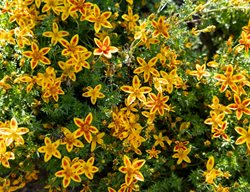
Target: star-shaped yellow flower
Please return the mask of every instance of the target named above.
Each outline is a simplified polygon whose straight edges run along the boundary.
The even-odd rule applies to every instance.
[[[52,38],[51,39],[51,43],[54,45],[56,45],[58,41],[59,43],[63,38],[64,37],[69,35],[69,32],[65,31],[59,31],[59,29],[57,23],[54,22],[52,25],[52,33],[51,31],[47,31],[43,33],[43,36],[48,37]]]
[[[50,50],[50,48],[49,47],[45,47],[39,50],[39,48],[37,44],[36,43],[32,43],[31,47],[32,51],[27,51],[23,52],[23,55],[26,57],[31,58],[30,64],[31,62],[31,68],[34,69],[38,64],[40,62],[47,65],[51,63],[51,62],[48,58],[43,55],[46,55]]]
[[[152,89],[149,87],[141,87],[141,84],[139,79],[137,75],[135,75],[132,81],[132,86],[125,85],[121,87],[121,90],[127,93],[129,93],[127,100],[128,105],[132,104],[136,99],[136,98],[140,100],[142,102],[146,102],[146,98],[144,94],[151,92]]]
[[[88,179],[92,180],[94,176],[94,172],[95,173],[99,171],[99,168],[95,166],[93,166],[95,158],[94,160],[94,157],[92,157],[88,159],[87,162],[83,161],[81,161],[81,167],[79,169],[78,173],[81,174],[85,174],[85,175]]]
[[[101,27],[109,28],[113,28],[113,27],[109,21],[106,20],[112,15],[112,12],[108,11],[101,13],[100,9],[95,3],[94,8],[92,14],[93,15],[88,16],[86,19],[90,22],[94,22],[94,29],[97,34],[100,31]]]
[[[74,122],[78,127],[78,129],[74,132],[76,132],[76,136],[79,137],[83,135],[87,142],[89,143],[91,142],[93,138],[91,133],[98,133],[98,129],[95,127],[91,125],[92,120],[93,118],[92,113],[89,113],[85,119],[86,120],[83,120],[79,118],[74,118]]]
[[[39,148],[38,147],[38,152],[43,153],[45,153],[44,157],[44,161],[47,162],[53,157],[51,156],[55,156],[55,157],[60,159],[61,158],[61,154],[60,151],[56,148],[58,148],[60,144],[60,140],[55,141],[57,142],[52,143],[50,139],[51,138],[45,137],[44,141],[45,145],[46,146],[43,146]]]
[[[62,50],[62,55],[66,56],[70,56],[76,59],[77,60],[79,60],[79,53],[86,52],[87,50],[86,48],[80,45],[78,45],[79,39],[79,35],[78,34],[74,35],[71,39],[69,43],[67,40],[63,39],[61,39],[60,43],[66,48]]]
[[[130,185],[135,177],[136,180],[143,181],[144,181],[144,177],[140,171],[138,170],[145,164],[145,160],[143,159],[139,159],[141,160],[136,159],[131,162],[128,156],[124,155],[123,159],[124,165],[119,168],[119,171],[125,174],[125,183],[128,185]]]
[[[100,92],[100,91],[102,87],[102,85],[100,84],[98,85],[93,89],[92,87],[87,87],[87,90],[89,90],[81,95],[84,97],[90,97],[91,99],[91,103],[94,105],[96,102],[97,98],[104,98],[105,96],[104,94]]]
[[[248,130],[245,129],[241,127],[236,127],[235,129],[237,133],[241,135],[236,141],[236,143],[235,141],[236,145],[240,145],[246,143],[248,150],[250,150],[250,127],[249,125]]]
[[[63,127],[62,129],[62,133],[63,132],[65,137],[64,137],[61,142],[62,146],[64,143],[66,146],[67,151],[70,152],[71,152],[74,146],[77,147],[84,147],[84,144],[78,139],[76,139],[80,136],[76,136],[76,132],[73,132],[73,133],[68,129],[65,127]]]
[[[4,136],[6,144],[8,147],[14,140],[16,145],[22,145],[24,144],[24,140],[22,136],[28,132],[29,132],[29,129],[27,128],[22,127],[18,128],[17,120],[13,117],[10,122],[8,128],[2,127],[4,128],[0,128],[0,134],[2,134]]]
[[[62,158],[62,166],[63,170],[57,171],[55,174],[56,177],[63,177],[63,187],[66,188],[68,187],[71,181],[71,179],[76,182],[81,182],[81,177],[80,177],[78,172],[77,172],[80,167],[80,163],[78,162],[71,162],[70,158],[66,156]]]
[[[191,149],[189,148],[186,150],[178,150],[177,153],[176,153],[171,157],[176,158],[178,158],[177,163],[177,165],[181,164],[183,160],[184,161],[188,163],[191,163],[191,161],[189,157],[187,155],[190,153]]]
[[[153,19],[151,23],[155,30],[154,31],[152,35],[154,37],[156,37],[161,34],[166,38],[169,38],[168,30],[170,25],[169,24],[165,22],[165,18],[167,17],[164,16],[160,16],[157,22],[154,20]]]
[[[4,140],[4,139],[1,138],[0,141],[0,165],[1,163],[4,167],[9,168],[10,168],[9,160],[12,159],[12,160],[15,159],[15,156],[13,152],[6,152],[6,144]]]
[[[246,115],[250,115],[250,109],[246,107],[250,105],[250,98],[246,98],[245,100],[241,101],[241,98],[237,95],[235,93],[234,98],[235,103],[231,104],[228,105],[229,108],[233,110],[236,110],[236,116],[238,120],[240,120],[244,112]]]
[[[155,77],[159,77],[160,75],[160,73],[153,67],[155,66],[158,59],[158,57],[153,57],[147,64],[144,59],[140,57],[137,57],[137,60],[138,62],[141,66],[135,69],[134,72],[136,74],[144,73],[144,82],[148,82],[149,78],[150,78],[151,74]]]

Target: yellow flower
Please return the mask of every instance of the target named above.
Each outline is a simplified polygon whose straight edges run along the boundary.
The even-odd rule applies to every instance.
[[[204,70],[206,70],[206,66],[204,63],[201,67],[199,64],[196,64],[196,69],[195,71],[191,71],[190,70],[189,75],[196,76],[198,80],[201,80],[202,77],[206,77],[210,76],[210,73]]]
[[[230,139],[230,138],[225,132],[225,131],[227,127],[227,122],[223,122],[220,128],[215,128],[213,129],[214,135],[213,133],[213,138],[219,138],[221,136],[224,140],[229,141]]]
[[[23,55],[29,58],[31,58],[30,64],[31,62],[31,68],[33,69],[38,65],[39,61],[42,63],[47,65],[51,63],[51,62],[48,58],[43,55],[47,54],[50,50],[50,48],[49,47],[45,47],[39,50],[39,48],[37,44],[36,43],[32,43],[31,47],[32,51],[27,51],[23,52]]]
[[[60,0],[43,0],[43,1],[45,4],[42,9],[43,14],[45,12],[47,12],[51,10],[57,15],[59,15],[61,10],[61,6],[59,5],[62,5],[62,1]]]
[[[222,84],[220,88],[220,92],[224,92],[227,88],[228,86],[230,87],[232,91],[237,92],[238,87],[237,87],[236,83],[239,82],[243,81],[245,79],[244,75],[240,74],[241,73],[233,75],[234,71],[233,66],[231,64],[226,66],[226,70],[225,75],[221,74],[215,74],[214,78],[220,82],[222,82]]]
[[[22,127],[18,128],[18,125],[16,119],[13,117],[10,122],[9,124],[9,128],[4,128],[6,127],[0,128],[0,134],[2,134],[4,136],[7,147],[8,146],[14,141],[15,141],[15,144],[22,145],[24,144],[24,140],[22,136],[28,132],[29,132],[29,129],[27,128]]]
[[[100,91],[102,87],[102,85],[101,84],[97,85],[94,89],[91,87],[87,87],[87,90],[89,90],[81,95],[84,97],[91,97],[91,103],[94,105],[96,102],[97,98],[104,98],[105,96],[104,94],[100,92]]]
[[[75,73],[76,73],[74,64],[69,62],[65,62],[59,61],[58,64],[59,66],[63,71],[62,75],[61,73],[61,78],[63,81],[66,80],[67,76],[68,77],[73,81],[76,81],[76,77]]]
[[[64,93],[64,91],[62,90],[60,86],[61,86],[61,81],[60,79],[58,80],[53,81],[55,82],[49,83],[44,92],[43,95],[44,98],[47,99],[52,96],[55,101],[58,101],[59,97],[58,95],[61,94],[59,95],[63,95]]]
[[[170,25],[163,20],[165,20],[165,16],[161,16],[159,17],[157,22],[154,20],[153,19],[151,23],[152,25],[155,29],[152,35],[154,37],[156,37],[161,34],[166,38],[169,38],[168,30]]]
[[[60,140],[55,141],[57,142],[52,143],[50,139],[51,138],[45,137],[44,141],[45,145],[46,146],[43,146],[39,148],[38,147],[38,152],[43,153],[45,153],[44,157],[44,161],[47,162],[51,159],[52,156],[56,156],[55,157],[60,159],[61,158],[61,154],[57,148],[58,148],[60,144]]]
[[[52,32],[48,31],[44,32],[43,35],[43,36],[48,37],[52,38],[51,39],[51,43],[54,45],[56,45],[58,41],[59,43],[63,38],[64,37],[69,35],[69,32],[65,31],[59,31],[59,29],[57,23],[54,22],[52,25]]]
[[[176,158],[178,158],[177,163],[177,165],[181,164],[183,160],[184,161],[188,163],[191,163],[191,161],[189,157],[187,155],[190,153],[191,149],[190,147],[189,149],[185,150],[178,150],[177,153],[176,153],[171,157]]]
[[[85,19],[88,20],[90,22],[94,22],[94,29],[97,34],[100,31],[101,27],[109,28],[113,28],[113,27],[109,21],[106,20],[113,14],[109,11],[108,11],[101,13],[100,9],[99,9],[98,5],[95,4],[94,7],[94,11],[93,9],[92,15],[89,16]]]
[[[145,163],[145,160],[143,159],[140,160],[136,159],[131,162],[128,156],[124,155],[123,159],[124,165],[119,168],[119,171],[125,174],[125,183],[128,185],[130,185],[135,177],[136,180],[143,181],[144,181],[144,178],[142,174],[139,170]]]
[[[140,100],[142,102],[146,102],[146,98],[144,94],[151,92],[152,89],[149,87],[140,87],[141,85],[140,81],[137,75],[135,75],[132,82],[132,86],[125,85],[121,87],[121,90],[127,93],[129,93],[127,100],[128,105],[132,104],[135,100],[136,98]]]
[[[237,95],[235,93],[234,98],[235,103],[231,104],[228,105],[229,108],[233,110],[236,110],[236,116],[238,120],[240,120],[244,112],[246,115],[250,115],[250,109],[246,107],[249,105],[250,105],[250,98],[244,99],[246,100],[241,101],[241,98]]]
[[[62,166],[63,170],[57,171],[55,174],[56,177],[63,177],[63,187],[66,188],[68,187],[71,181],[71,179],[76,182],[81,182],[81,179],[79,175],[78,171],[80,167],[80,163],[78,162],[74,162],[76,163],[71,162],[70,158],[66,156],[64,156],[62,160]]]
[[[71,131],[65,127],[62,128],[62,132],[63,132],[65,137],[62,139],[61,144],[66,144],[66,148],[68,152],[71,152],[74,146],[77,147],[84,147],[84,145],[81,141],[77,139],[80,136],[76,136],[76,132],[71,133]]]
[[[248,150],[250,150],[250,124],[247,131],[246,129],[245,129],[241,127],[236,127],[235,129],[237,133],[241,135],[236,141],[236,143],[235,141],[236,145],[240,145],[244,143],[246,143]]]
[[[94,157],[90,157],[92,158],[89,158],[87,162],[83,161],[81,163],[81,167],[80,167],[78,172],[81,174],[83,174],[84,173],[87,178],[92,180],[94,175],[94,173],[98,172],[99,170],[99,168],[95,166],[93,166],[94,162]]]
[[[170,106],[166,104],[167,100],[168,102],[169,96],[162,96],[164,95],[160,92],[156,95],[153,93],[149,93],[150,100],[149,98],[148,102],[147,100],[146,107],[150,109],[150,113],[154,113],[158,112],[162,117],[164,115],[164,111],[166,110],[169,111],[171,110]]]
[[[211,117],[206,119],[204,122],[205,124],[212,125],[212,133],[213,133],[215,128],[221,127],[221,126],[223,122],[223,120],[225,116],[225,114],[223,113],[218,114],[214,111],[210,111],[210,115]]]
[[[61,39],[60,43],[66,48],[62,50],[62,55],[67,56],[71,56],[77,60],[79,60],[79,53],[86,52],[87,50],[86,48],[80,45],[78,45],[79,39],[79,35],[78,34],[74,35],[71,39],[69,43],[67,40],[63,39]]]
[[[165,146],[164,141],[168,143],[168,145],[171,145],[172,141],[168,138],[170,137],[164,136],[163,138],[162,133],[161,131],[159,134],[159,136],[155,135],[153,135],[154,139],[156,140],[154,144],[154,146],[160,145],[163,149]]]
[[[101,133],[96,134],[98,135],[94,135],[91,143],[91,152],[93,152],[95,150],[96,146],[97,143],[101,145],[104,143],[102,138],[104,137],[105,133],[103,132]]]
[[[98,129],[95,127],[91,125],[91,123],[93,119],[92,113],[89,113],[85,119],[86,120],[83,120],[79,118],[74,118],[74,122],[78,127],[79,128],[75,131],[76,136],[79,137],[83,135],[86,141],[89,143],[91,142],[93,138],[91,133],[98,133]]]
[[[78,14],[74,11],[71,10],[72,4],[71,5],[70,1],[66,0],[63,1],[63,6],[61,8],[61,17],[62,21],[64,21],[70,16],[74,18],[77,18],[78,16]]]
[[[208,160],[206,165],[207,171],[204,172],[204,177],[205,175],[206,181],[207,183],[212,184],[214,183],[214,179],[218,176],[221,176],[222,172],[220,170],[214,169],[214,157],[212,156],[210,156]]]
[[[140,57],[137,57],[137,60],[138,62],[141,66],[135,69],[134,72],[136,74],[144,73],[144,82],[148,82],[149,79],[151,74],[155,77],[159,77],[160,75],[160,74],[154,67],[158,59],[157,57],[153,57],[147,64],[144,59]]]
[[[15,156],[13,152],[6,152],[6,144],[4,140],[5,139],[0,138],[0,165],[1,163],[4,167],[9,168],[10,168],[9,160],[12,159],[12,160],[15,159]]]
[[[128,22],[128,28],[130,31],[134,29],[135,26],[137,26],[136,22],[138,21],[139,17],[139,15],[137,14],[133,15],[133,11],[131,7],[129,5],[128,7],[128,14],[123,14],[122,17],[124,20]]]
[[[158,154],[162,152],[160,150],[156,150],[154,145],[152,148],[153,149],[149,149],[145,151],[149,154],[149,159],[154,158],[158,159],[156,158],[158,158]]]
[[[116,47],[112,46],[110,46],[110,37],[108,36],[106,36],[102,42],[96,38],[94,38],[95,44],[99,47],[95,49],[93,53],[95,55],[102,55],[109,59],[112,57],[112,53],[118,52],[118,49]]]

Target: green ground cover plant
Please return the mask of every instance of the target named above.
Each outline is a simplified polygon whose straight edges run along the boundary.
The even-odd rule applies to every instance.
[[[165,192],[169,191],[192,192],[198,191],[239,192],[250,191],[250,59],[249,55],[250,41],[250,0],[182,0],[137,0],[102,1],[98,0],[2,0],[0,4],[0,169],[0,192],[31,191],[128,192],[136,191],[149,192]]]

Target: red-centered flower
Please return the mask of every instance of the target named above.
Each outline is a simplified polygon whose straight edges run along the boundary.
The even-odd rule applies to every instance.
[[[127,100],[128,105],[132,104],[134,102],[136,98],[143,102],[146,102],[146,98],[144,94],[151,92],[152,89],[149,87],[141,87],[141,84],[139,79],[137,75],[135,75],[132,82],[132,86],[125,85],[121,87],[121,90],[127,93],[129,93]]]
[[[95,49],[93,53],[95,55],[102,55],[109,59],[112,57],[112,53],[118,52],[118,48],[114,47],[115,46],[110,46],[110,37],[108,36],[106,36],[103,41],[102,43],[99,39],[95,38],[94,37],[95,44],[99,47]]]
[[[13,142],[15,141],[15,144],[22,145],[24,144],[24,140],[22,136],[23,135],[30,131],[29,130],[28,128],[20,127],[18,127],[18,125],[17,120],[13,117],[10,122],[8,128],[2,127],[4,128],[0,128],[0,133],[3,137],[4,135],[6,145],[8,146]]]
[[[86,52],[87,50],[86,48],[80,45],[78,45],[79,39],[79,35],[78,34],[74,35],[71,39],[69,43],[67,40],[63,39],[61,39],[60,43],[66,48],[62,50],[62,55],[67,56],[71,56],[77,60],[79,60],[79,53]]]
[[[150,109],[150,113],[154,113],[158,112],[162,117],[164,114],[164,110],[170,111],[171,110],[170,106],[165,103],[169,100],[169,96],[165,96],[160,92],[156,95],[153,93],[149,93],[150,100],[146,103],[146,107]]]
[[[151,23],[152,25],[155,29],[152,35],[154,37],[156,37],[161,34],[166,38],[169,38],[168,30],[170,25],[163,20],[165,20],[165,16],[160,16],[157,22],[154,20],[153,19]]]
[[[139,57],[137,57],[137,60],[138,62],[141,66],[135,69],[134,72],[136,74],[144,73],[144,78],[145,82],[148,82],[149,78],[150,78],[151,74],[155,77],[159,77],[160,75],[160,73],[153,67],[155,66],[158,59],[158,57],[153,57],[147,64],[143,58]]]
[[[233,110],[236,110],[236,116],[238,120],[240,120],[243,114],[244,113],[248,115],[250,115],[250,109],[246,107],[250,104],[250,98],[248,98],[241,102],[241,100],[239,96],[235,94],[234,97],[234,99],[235,103],[231,104],[228,105],[229,108]]]
[[[245,79],[244,75],[240,74],[237,74],[233,75],[234,71],[233,67],[231,64],[227,66],[226,69],[225,75],[221,74],[215,74],[214,78],[219,81],[222,82],[221,89],[220,87],[220,92],[224,92],[227,88],[228,86],[230,87],[232,91],[237,92],[238,87],[237,87],[236,83],[244,80]]]
[[[49,47],[45,47],[39,50],[39,48],[37,44],[33,43],[32,43],[31,47],[32,51],[27,51],[23,52],[23,55],[29,58],[31,58],[31,68],[33,69],[38,65],[39,61],[44,64],[48,64],[47,65],[51,63],[51,62],[48,58],[43,55],[46,55],[50,50],[50,48]]]
[[[57,102],[59,98],[58,94],[59,96],[59,94],[62,95],[64,94],[64,92],[61,88],[61,81],[59,80],[54,81],[53,83],[49,83],[44,92],[43,96],[45,99],[51,97],[51,95],[56,102]]]
[[[119,168],[119,171],[125,174],[125,183],[128,185],[130,185],[135,177],[136,180],[143,181],[144,181],[144,178],[142,174],[139,170],[145,163],[145,160],[143,159],[140,160],[136,159],[131,162],[128,156],[124,155],[123,159],[124,165]]]
[[[67,188],[71,181],[71,179],[76,182],[81,182],[81,178],[80,177],[78,173],[77,175],[77,172],[80,167],[80,162],[74,162],[76,163],[71,162],[71,161],[66,155],[62,160],[62,166],[63,170],[57,171],[55,174],[56,177],[63,177],[63,187],[66,188]]]
[[[52,31],[47,31],[43,33],[43,36],[48,37],[52,38],[51,39],[51,43],[54,45],[56,45],[58,41],[59,43],[63,38],[64,37],[69,35],[69,32],[65,31],[59,31],[59,29],[57,23],[54,22],[52,25]]]
[[[210,73],[204,70],[206,70],[206,66],[204,63],[201,67],[199,64],[196,64],[196,69],[195,71],[191,71],[190,70],[189,75],[196,76],[199,81],[200,79],[201,81],[202,77],[206,77],[210,76]]]
[[[219,138],[221,136],[224,140],[229,141],[230,139],[230,138],[225,132],[226,129],[228,124],[227,122],[223,122],[220,128],[218,127],[219,128],[214,128],[213,131],[214,131],[213,138]]]
[[[94,25],[94,29],[97,34],[100,31],[101,27],[109,28],[113,28],[113,27],[109,21],[106,20],[112,15],[112,12],[108,11],[101,13],[101,12],[98,6],[95,3],[94,8],[92,14],[87,17],[86,20],[90,21],[88,22],[92,22],[96,23]]]
[[[82,136],[82,134],[88,143],[90,143],[91,142],[93,138],[91,133],[98,133],[98,129],[95,127],[91,125],[91,123],[93,119],[92,113],[89,113],[85,119],[86,120],[83,120],[79,118],[74,118],[74,122],[78,127],[78,128],[75,132],[76,137]]]
[[[93,4],[89,2],[85,2],[85,0],[68,0],[68,3],[69,1],[72,5],[69,10],[69,12],[81,11],[80,12],[82,13],[85,7],[91,7],[92,5]]]
[[[248,130],[245,129],[241,127],[236,127],[235,129],[237,133],[241,135],[236,141],[235,143],[236,145],[240,145],[244,143],[246,143],[248,150],[250,150],[250,127],[249,125]]]
[[[81,162],[81,166],[77,172],[80,174],[85,174],[85,175],[88,179],[92,180],[94,176],[94,172],[95,173],[99,171],[99,168],[95,166],[93,166],[95,158],[94,160],[94,157],[90,157],[87,161],[88,162],[83,161]]]
[[[59,150],[56,148],[58,148],[60,144],[60,140],[55,141],[57,142],[52,143],[50,139],[51,138],[45,137],[44,141],[45,145],[46,146],[43,146],[39,148],[38,147],[38,152],[41,153],[45,153],[44,157],[44,161],[47,162],[53,157],[51,156],[55,156],[55,157],[60,159],[61,158],[61,154]]]

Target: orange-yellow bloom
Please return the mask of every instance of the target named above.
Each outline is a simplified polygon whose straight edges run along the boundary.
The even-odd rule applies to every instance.
[[[176,158],[178,158],[177,163],[177,165],[181,164],[183,160],[184,161],[188,163],[191,163],[191,161],[189,157],[187,155],[190,153],[191,149],[191,148],[186,149],[188,150],[178,150],[177,153],[176,153],[171,157]]]
[[[207,171],[204,172],[204,177],[205,175],[206,181],[207,183],[212,184],[214,183],[214,179],[218,176],[219,176],[223,173],[220,170],[214,169],[214,157],[212,156],[210,156],[208,160],[206,165]]]
[[[6,144],[4,140],[4,139],[1,138],[0,141],[0,165],[1,163],[4,167],[9,168],[10,168],[9,160],[11,159],[11,160],[15,159],[15,156],[13,152],[6,152]]]
[[[113,27],[109,21],[106,20],[112,15],[112,12],[108,11],[101,13],[100,8],[96,4],[94,5],[93,14],[88,16],[86,19],[90,22],[94,22],[94,29],[97,34],[100,31],[101,27],[109,28],[113,28]]]
[[[47,86],[45,91],[44,92],[43,97],[46,99],[52,96],[55,101],[58,101],[59,97],[58,95],[60,94],[61,95],[65,94],[63,93],[65,92],[61,89],[60,85],[61,87],[61,80],[57,80],[53,82],[48,84],[48,86]]]
[[[94,172],[95,173],[99,171],[99,168],[95,166],[93,166],[95,158],[94,160],[94,157],[90,157],[92,158],[89,158],[87,162],[83,161],[81,162],[81,166],[78,172],[78,173],[82,174],[86,174],[85,175],[88,179],[92,180],[94,176]]]
[[[31,68],[33,69],[38,65],[39,61],[44,64],[48,64],[47,65],[51,63],[51,62],[48,58],[43,55],[46,55],[50,50],[50,48],[49,47],[45,47],[39,50],[39,48],[37,44],[36,43],[32,43],[31,47],[32,51],[27,51],[23,52],[23,55],[29,58],[31,58],[30,64],[31,62]]]
[[[118,52],[118,49],[116,47],[112,46],[110,46],[110,40],[109,36],[106,36],[103,41],[102,43],[99,39],[95,38],[94,37],[95,44],[99,47],[95,49],[93,53],[95,55],[102,55],[109,59],[112,57],[112,53],[114,53]]]
[[[248,98],[242,101],[241,100],[239,96],[235,94],[234,97],[234,102],[236,103],[230,104],[229,103],[228,107],[233,110],[236,110],[236,116],[238,120],[240,120],[244,112],[246,115],[250,115],[250,109],[246,107],[249,105],[250,105],[250,98]]]
[[[60,144],[60,140],[55,141],[57,142],[52,143],[50,139],[51,138],[45,137],[44,141],[45,145],[46,146],[43,146],[39,148],[38,147],[38,152],[43,153],[45,153],[44,157],[44,161],[47,162],[53,157],[51,156],[53,156],[60,159],[61,158],[61,154],[59,150],[56,148],[58,148]]]
[[[202,77],[206,77],[210,76],[210,73],[204,70],[206,70],[206,66],[204,63],[201,67],[199,64],[196,64],[196,69],[195,71],[191,71],[190,70],[189,75],[196,76],[198,80],[201,80]]]
[[[165,20],[165,16],[161,16],[159,17],[157,22],[154,20],[153,19],[151,23],[155,30],[154,31],[152,35],[154,37],[156,37],[161,34],[166,38],[169,38],[168,30],[170,25],[163,20]]]
[[[4,136],[6,144],[8,147],[14,140],[15,142],[15,143],[19,145],[23,145],[24,144],[24,140],[22,136],[28,132],[29,132],[29,129],[27,128],[22,127],[18,128],[18,125],[16,119],[13,117],[10,122],[8,128],[2,127],[4,128],[0,128],[0,134],[2,134]]]
[[[76,139],[80,136],[76,136],[76,132],[74,131],[73,133],[68,129],[65,127],[63,127],[62,130],[63,134],[64,132],[64,137],[61,142],[62,146],[64,143],[66,146],[67,151],[70,152],[71,152],[74,146],[77,147],[84,147],[84,144],[78,139]]]
[[[102,85],[101,84],[97,85],[93,90],[93,88],[88,86],[87,89],[88,91],[82,94],[83,97],[91,97],[91,103],[94,105],[96,102],[97,98],[104,98],[105,96],[104,94],[100,92],[100,91],[102,87]]]
[[[97,143],[101,145],[104,143],[102,138],[104,137],[105,133],[103,132],[101,133],[96,134],[98,135],[94,135],[91,143],[91,152],[93,152],[95,150]]]
[[[95,127],[91,125],[91,123],[93,119],[92,113],[89,113],[85,119],[86,120],[83,120],[79,118],[74,118],[74,122],[78,127],[78,129],[74,132],[76,132],[76,136],[78,137],[83,135],[86,141],[89,143],[92,141],[92,137],[93,138],[91,133],[98,133],[98,129]]]
[[[145,160],[143,159],[140,160],[136,159],[131,162],[128,156],[124,155],[123,159],[124,165],[119,168],[119,171],[125,174],[125,183],[128,185],[130,185],[135,177],[136,180],[143,181],[144,181],[144,178],[142,174],[139,170],[145,163]]]
[[[236,145],[240,145],[244,143],[246,143],[248,150],[250,150],[250,127],[249,125],[248,130],[245,129],[241,127],[236,127],[235,129],[237,133],[241,135],[236,141],[236,143],[235,141]]]
[[[158,112],[162,117],[164,114],[164,112],[165,110],[170,111],[171,109],[171,107],[165,103],[169,100],[169,96],[165,96],[160,92],[156,95],[153,93],[149,93],[150,100],[149,98],[148,102],[147,100],[146,107],[150,109],[150,113],[154,113]]]
[[[69,43],[67,40],[63,39],[61,39],[60,43],[66,48],[62,50],[62,55],[67,56],[71,56],[77,60],[79,60],[79,53],[86,52],[87,50],[86,48],[80,45],[78,45],[79,39],[79,35],[78,34],[74,35],[71,39]]]
[[[128,28],[129,30],[133,30],[136,25],[137,20],[138,22],[139,16],[138,14],[133,15],[133,11],[131,7],[129,5],[128,7],[128,14],[123,14],[122,17],[124,20],[128,22]]]
[[[230,139],[230,138],[225,132],[225,131],[227,127],[227,122],[223,122],[220,128],[215,128],[213,129],[214,135],[213,133],[213,138],[219,138],[221,136],[224,140],[229,141]]]
[[[141,87],[141,84],[139,79],[137,75],[135,75],[132,81],[132,86],[125,85],[121,87],[121,90],[127,93],[129,93],[127,100],[128,105],[132,104],[135,100],[136,98],[140,100],[142,102],[146,102],[146,98],[144,94],[151,92],[152,89],[149,87]]]
[[[236,83],[244,80],[245,79],[244,75],[240,74],[233,75],[234,70],[232,65],[231,64],[227,66],[226,65],[226,70],[225,75],[221,74],[215,74],[214,78],[219,81],[222,82],[221,89],[220,87],[220,92],[224,92],[227,88],[228,86],[230,87],[232,91],[237,92],[238,87],[237,87]]]
[[[63,177],[63,187],[66,188],[68,187],[71,181],[71,179],[76,182],[81,182],[81,179],[78,173],[77,172],[80,167],[80,162],[71,162],[71,161],[66,155],[62,160],[62,166],[63,170],[57,171],[55,174],[56,177]]]
[[[153,67],[155,66],[158,59],[158,57],[153,57],[147,64],[144,59],[140,57],[137,57],[137,60],[138,62],[141,66],[135,69],[134,72],[136,74],[144,73],[144,81],[147,82],[148,82],[149,78],[150,78],[151,74],[155,77],[159,77],[160,75],[160,73]]]
[[[43,36],[48,37],[52,38],[51,39],[51,43],[54,45],[56,45],[58,41],[59,43],[63,38],[64,37],[69,35],[69,32],[65,31],[59,31],[59,29],[57,23],[54,22],[52,25],[52,32],[48,31],[44,32],[43,35]]]

